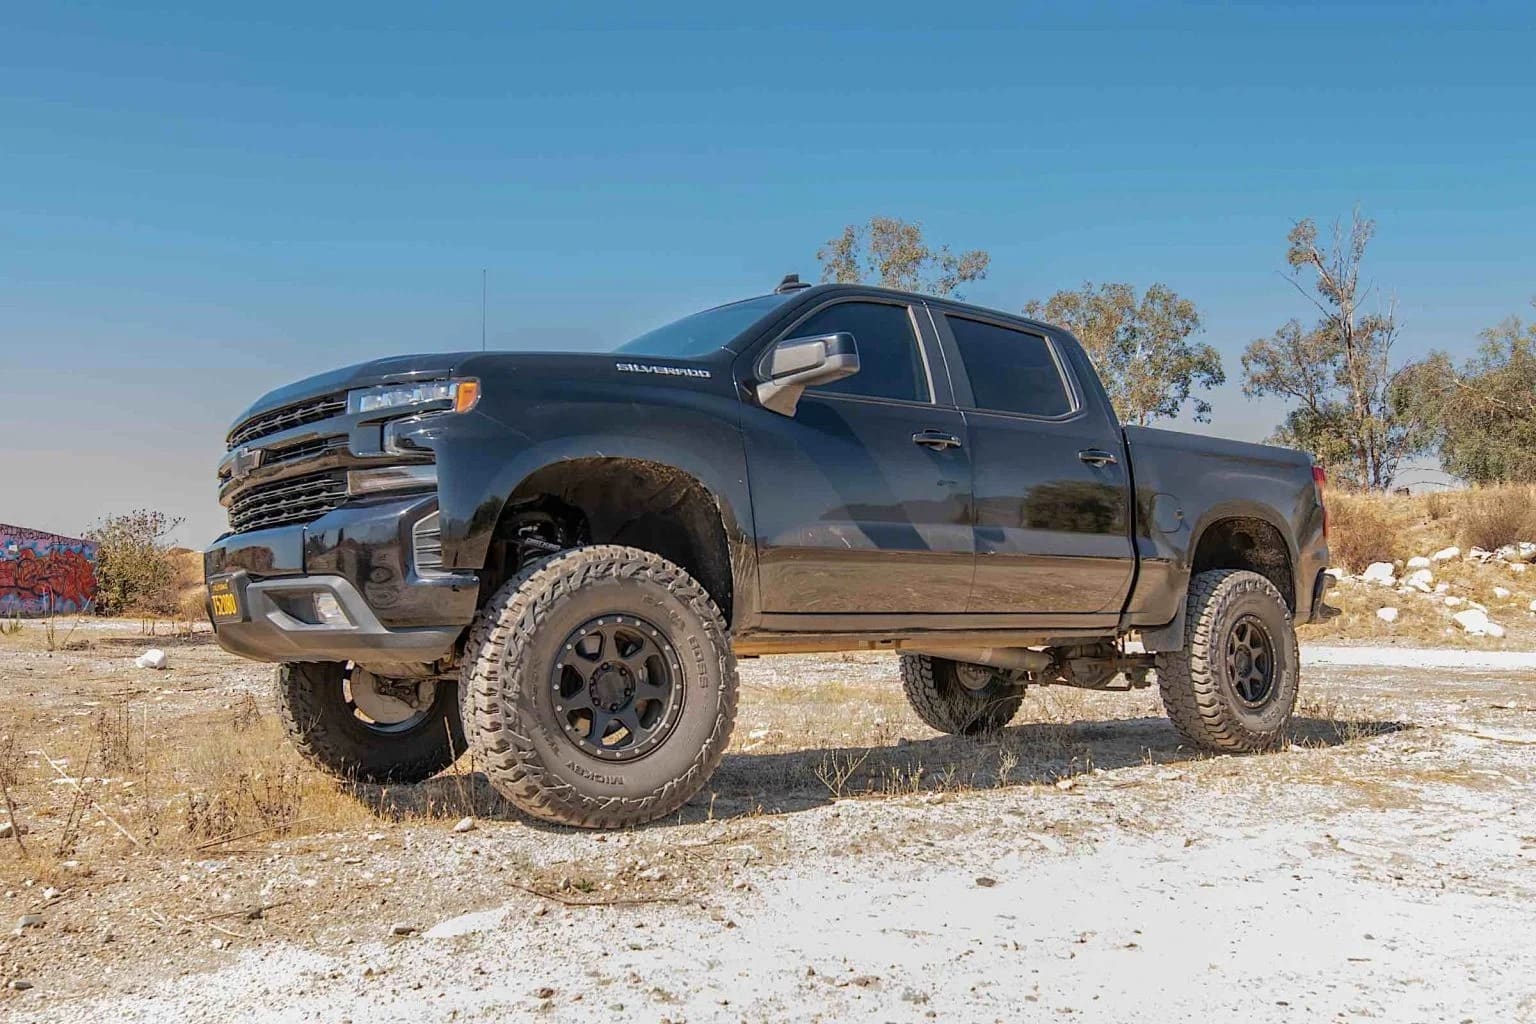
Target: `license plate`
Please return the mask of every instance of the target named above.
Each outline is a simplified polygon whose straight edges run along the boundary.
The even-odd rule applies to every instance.
[[[208,582],[208,590],[213,617],[215,621],[236,621],[242,619],[238,595],[230,579],[216,579]]]

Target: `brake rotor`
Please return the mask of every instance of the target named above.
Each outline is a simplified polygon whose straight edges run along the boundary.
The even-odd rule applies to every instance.
[[[354,668],[348,684],[350,703],[367,719],[380,725],[398,725],[420,715],[431,706],[435,698],[435,681],[430,679],[422,680],[392,680],[376,676],[363,670]]]

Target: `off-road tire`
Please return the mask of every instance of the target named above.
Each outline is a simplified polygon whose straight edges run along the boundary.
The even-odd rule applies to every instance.
[[[521,811],[543,821],[588,828],[616,828],[644,823],[677,811],[703,787],[724,755],[734,724],[737,700],[736,664],[725,619],[704,588],[680,567],[656,554],[615,544],[572,548],[531,563],[495,592],[476,619],[462,665],[460,687],[473,756],[498,792]],[[676,722],[656,748],[617,765],[583,749],[565,731],[556,712],[550,677],[569,632],[594,616],[613,614],[642,618],[664,632],[678,655],[682,701]]]
[[[277,705],[282,722],[300,754],[319,769],[344,780],[380,784],[416,784],[449,767],[467,749],[454,682],[438,680],[433,705],[421,720],[404,732],[380,732],[357,718],[344,697],[345,664],[336,662],[281,663],[275,673]]]
[[[976,735],[998,730],[1007,725],[1018,711],[1023,699],[1022,690],[1001,673],[993,672],[987,686],[973,690],[960,682],[956,661],[917,654],[901,654],[900,661],[904,691],[911,706],[922,721],[939,732],[961,735]]]
[[[1216,752],[1254,752],[1272,748],[1284,739],[1299,691],[1299,657],[1292,615],[1282,595],[1267,578],[1246,570],[1210,570],[1193,577],[1188,595],[1183,650],[1156,654],[1156,670],[1162,699],[1169,718],[1183,737],[1197,747]],[[1234,689],[1224,655],[1231,630],[1244,618],[1257,619],[1272,643],[1273,675],[1269,697],[1258,708],[1245,704]]]

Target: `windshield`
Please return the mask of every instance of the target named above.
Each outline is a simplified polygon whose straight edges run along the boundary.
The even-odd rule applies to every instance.
[[[718,350],[791,297],[791,293],[762,296],[720,306],[689,315],[641,335],[612,350],[616,352],[659,357],[694,357]]]

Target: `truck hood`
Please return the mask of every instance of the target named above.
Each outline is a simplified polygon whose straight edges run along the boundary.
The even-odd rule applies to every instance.
[[[256,415],[310,399],[356,388],[385,384],[438,379],[451,375],[454,369],[472,355],[481,353],[457,352],[409,355],[383,358],[340,368],[305,378],[270,391],[258,399],[235,419],[235,423],[242,423]]]

